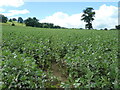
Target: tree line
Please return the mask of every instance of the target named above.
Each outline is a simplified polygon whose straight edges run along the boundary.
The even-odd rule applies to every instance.
[[[10,25],[15,26],[14,21],[18,22],[19,23],[23,23],[27,26],[35,27],[46,28],[53,28],[62,29],[60,28],[65,29],[67,28],[64,27],[60,27],[62,26],[55,25],[52,23],[40,23],[38,19],[36,17],[30,18],[32,17],[29,17],[26,19],[24,21],[22,17],[18,17],[18,19],[14,18],[10,19],[12,18],[9,19],[5,16],[1,14],[0,15],[0,22],[4,23],[11,22],[12,24]]]
[[[26,26],[38,27],[43,28],[56,28],[60,29],[61,28],[66,28],[64,27],[60,27],[62,26],[55,25],[52,23],[40,23],[38,19],[35,17],[32,18],[30,17],[28,18],[25,20],[24,19],[24,24],[25,22]]]
[[[12,21],[16,21],[20,23],[25,23],[26,26],[36,27],[45,28],[66,28],[64,27],[60,27],[62,26],[55,25],[52,23],[40,23],[38,19],[36,17],[30,18],[32,17],[29,17],[25,20],[22,19],[22,17],[18,17],[18,21],[16,18],[14,18],[7,20],[9,19],[5,16],[0,14],[0,22],[6,23],[7,21],[12,22]],[[85,25],[85,29],[93,29],[92,22],[94,19],[95,15],[95,11],[92,10],[95,10],[91,7],[89,7],[85,9],[84,8],[83,13],[81,21],[82,19],[86,24]],[[120,25],[118,25],[114,27],[117,29],[120,29]],[[11,24],[14,25],[14,23]],[[107,28],[104,29],[107,30]]]

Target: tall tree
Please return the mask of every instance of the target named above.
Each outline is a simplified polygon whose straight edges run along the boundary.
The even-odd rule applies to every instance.
[[[5,23],[7,22],[8,18],[1,14],[0,15],[0,22]]]
[[[93,11],[94,9],[90,7],[88,8],[87,8],[84,10],[83,11],[82,19],[80,19],[87,23],[85,26],[86,29],[93,29],[92,24],[93,19],[94,21],[95,12]]]
[[[18,21],[19,23],[23,23],[23,21],[22,17],[18,17]]]

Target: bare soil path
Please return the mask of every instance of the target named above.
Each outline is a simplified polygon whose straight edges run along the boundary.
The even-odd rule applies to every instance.
[[[51,69],[52,67],[53,75],[55,76],[59,79],[60,79],[61,82],[65,82],[68,81],[66,72],[66,68],[60,65],[62,64],[59,63],[52,63]]]

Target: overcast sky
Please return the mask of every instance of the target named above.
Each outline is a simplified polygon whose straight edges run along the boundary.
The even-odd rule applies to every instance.
[[[93,7],[95,12],[96,12],[95,19],[93,22],[93,27],[97,29],[106,28],[115,28],[115,24],[116,26],[118,23],[118,4],[117,0],[108,0],[105,2],[105,0],[104,1],[104,2],[98,2],[98,0],[79,0],[79,3],[78,0],[63,0],[67,2],[53,2],[56,0],[49,0],[50,1],[52,1],[52,2],[48,2],[49,1],[45,0],[46,2],[44,2],[40,0],[0,0],[0,13],[3,14],[9,18],[13,18],[13,17],[17,18],[20,16],[24,18],[25,19],[28,17],[36,17],[38,18],[40,22],[44,22],[53,23],[56,25],[59,25],[63,27],[74,28],[84,28],[85,23],[81,20],[80,21],[83,10],[87,8],[88,7]],[[107,2],[108,1],[110,2]]]

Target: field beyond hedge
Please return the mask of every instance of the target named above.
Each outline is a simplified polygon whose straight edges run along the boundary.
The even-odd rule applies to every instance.
[[[11,88],[20,89],[31,88],[35,89],[40,88],[110,88],[108,89],[116,88],[120,88],[118,78],[118,30],[111,30],[107,31],[103,30],[94,30],[60,29],[55,29],[35,28],[31,27],[13,26],[3,25],[2,38],[3,45],[2,46],[2,66],[1,64],[2,72],[2,89],[13,89]]]

